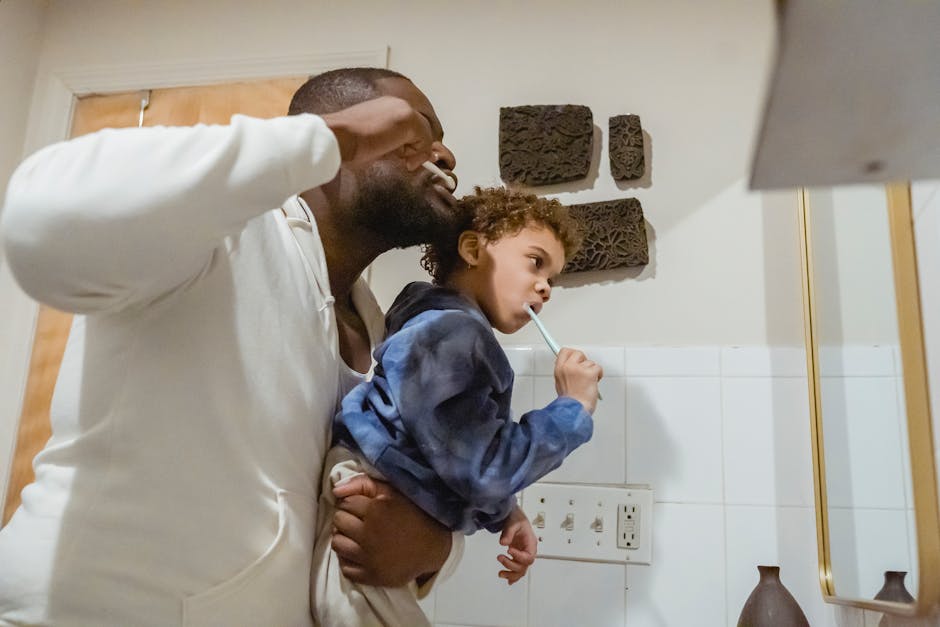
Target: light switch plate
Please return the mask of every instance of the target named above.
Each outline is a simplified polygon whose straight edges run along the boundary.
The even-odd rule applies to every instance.
[[[578,484],[536,483],[525,489],[521,495],[522,507],[531,522],[539,540],[538,555],[544,557],[605,562],[637,564],[651,564],[652,507],[653,503],[652,490],[647,487],[582,485]],[[627,533],[626,541],[622,536]],[[628,540],[631,546],[625,546]]]

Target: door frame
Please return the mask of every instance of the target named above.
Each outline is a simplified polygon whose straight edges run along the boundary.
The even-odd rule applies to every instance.
[[[389,47],[385,45],[378,48],[281,56],[205,59],[193,61],[80,66],[46,70],[40,68],[32,98],[32,109],[28,120],[23,157],[47,145],[64,140],[69,136],[75,102],[80,97],[92,94],[103,94],[162,88],[216,84],[239,81],[315,74],[341,67],[388,67]],[[0,302],[4,303],[4,324],[0,326],[0,346],[9,346],[11,350],[0,358],[0,400],[0,420],[0,513],[4,508],[10,472],[14,456],[38,313],[38,304],[23,293],[11,277],[6,263],[0,262]]]

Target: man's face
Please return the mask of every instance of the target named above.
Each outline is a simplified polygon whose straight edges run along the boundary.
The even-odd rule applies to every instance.
[[[430,241],[450,224],[454,216],[454,197],[433,174],[423,168],[409,172],[401,159],[391,155],[370,164],[358,173],[358,192],[353,202],[352,213],[357,226],[376,232],[390,247],[406,247]],[[435,140],[432,146],[436,165],[451,175],[456,163],[454,155],[443,143],[443,129],[428,98],[407,79],[388,78],[377,81],[376,85],[382,95],[396,96],[409,102],[416,111],[428,119]]]

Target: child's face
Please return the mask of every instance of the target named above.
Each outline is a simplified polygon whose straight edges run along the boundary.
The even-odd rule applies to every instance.
[[[485,242],[480,254],[478,266],[470,273],[474,278],[476,300],[493,327],[503,333],[514,333],[531,321],[523,306],[527,302],[537,314],[550,297],[552,280],[561,272],[565,262],[563,245],[552,230],[544,226],[532,224],[513,235],[507,235],[494,242]]]

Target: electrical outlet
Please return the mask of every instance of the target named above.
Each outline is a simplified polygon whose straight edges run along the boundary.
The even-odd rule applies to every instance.
[[[640,535],[639,531],[640,523],[640,506],[635,503],[621,504],[618,509],[617,518],[617,544],[619,548],[634,550],[640,549]]]
[[[521,493],[522,508],[532,523],[539,540],[538,554],[542,557],[634,564],[649,564],[651,559],[652,503],[652,491],[646,487],[601,486],[546,483],[535,483]]]

